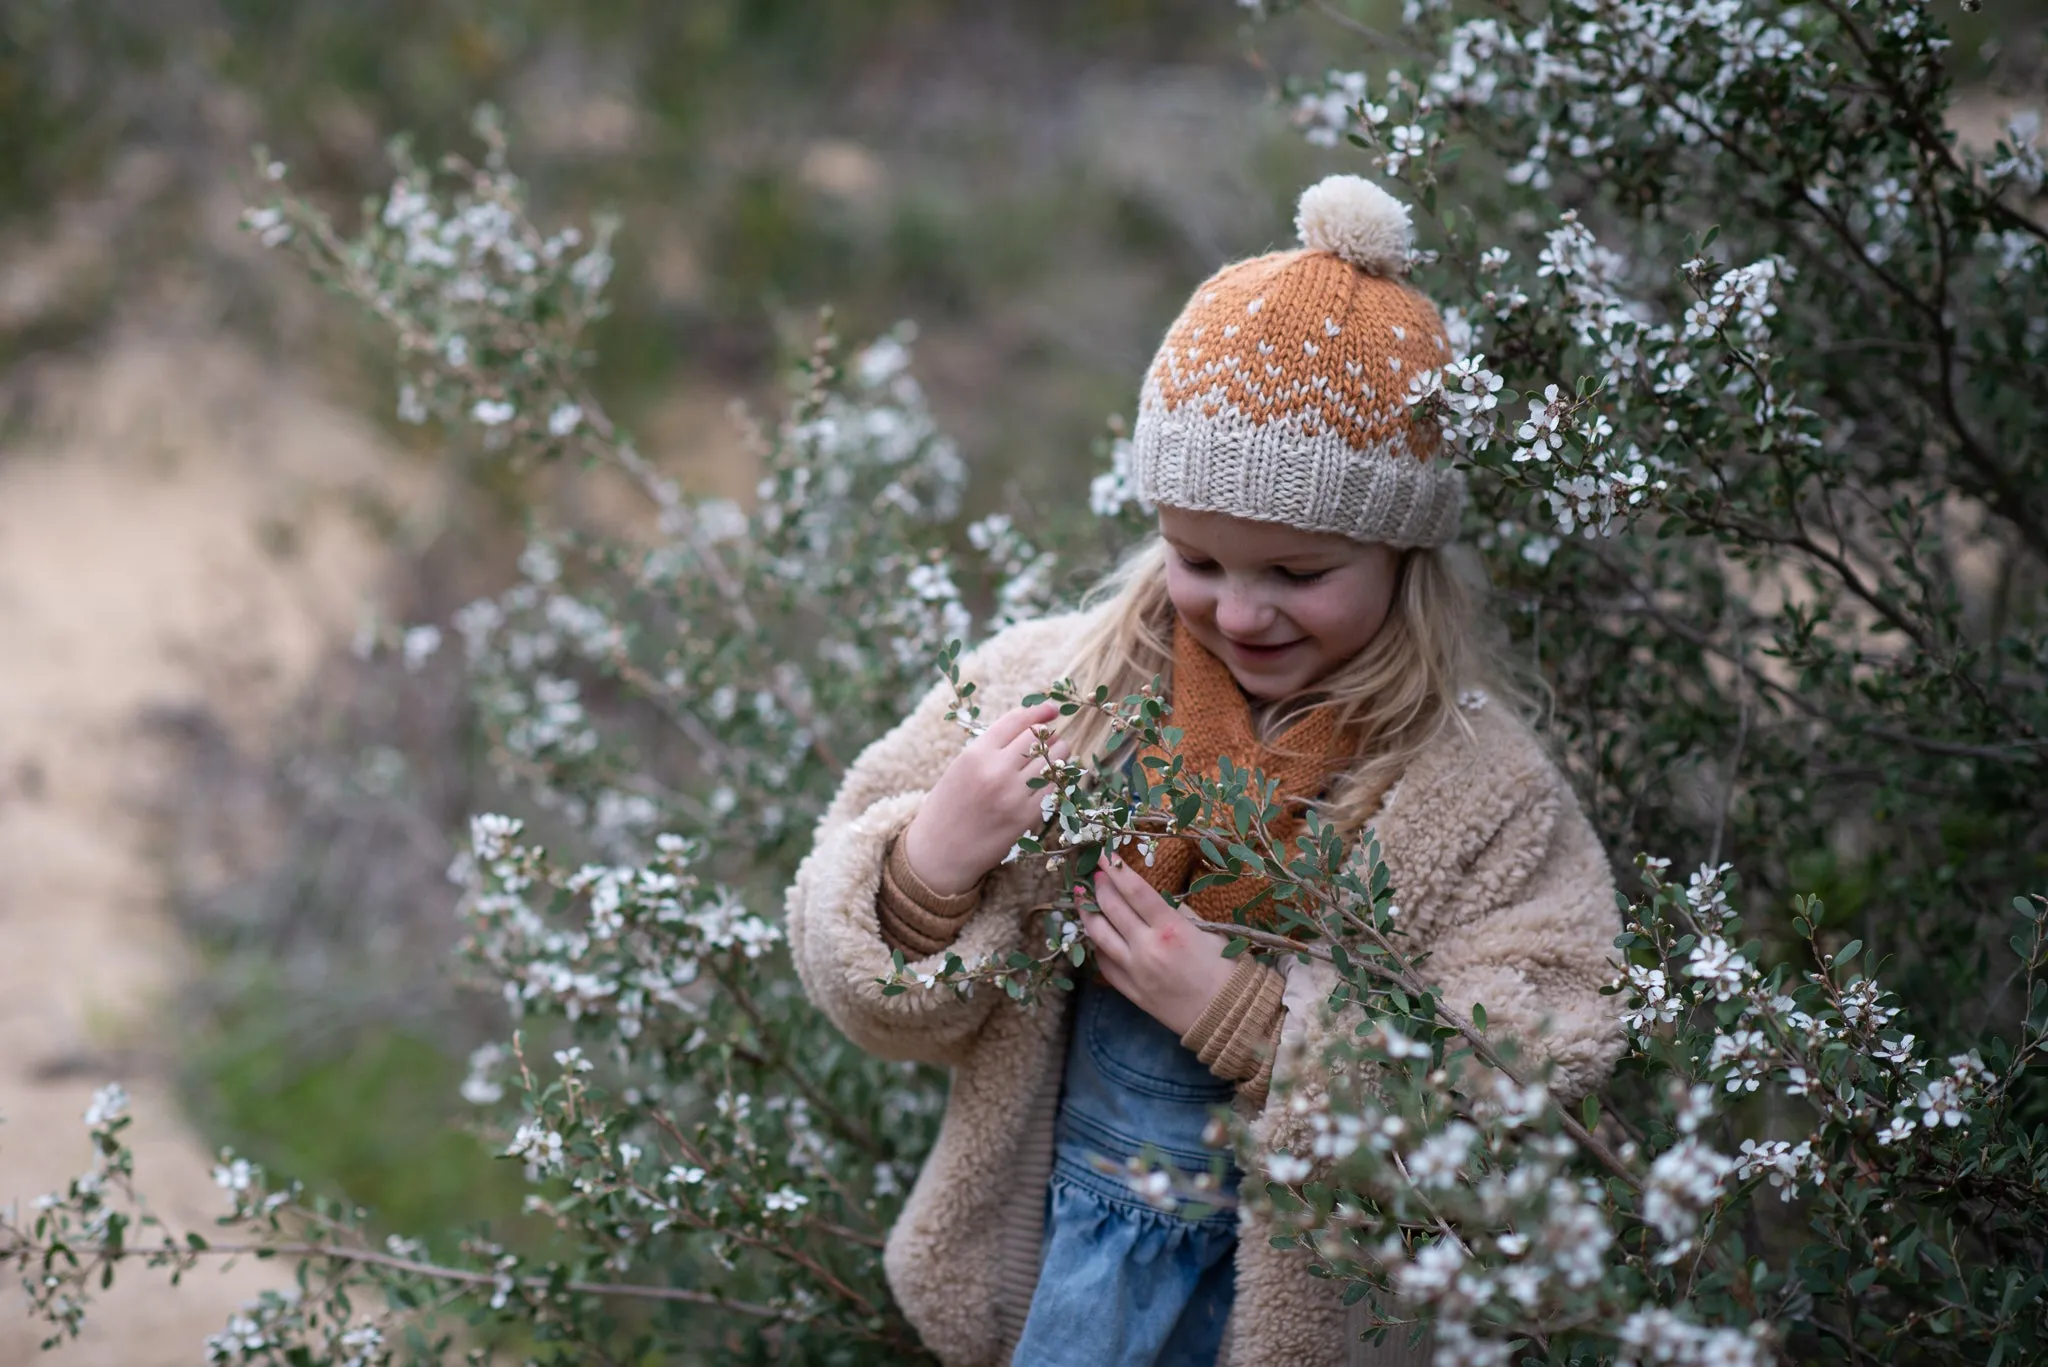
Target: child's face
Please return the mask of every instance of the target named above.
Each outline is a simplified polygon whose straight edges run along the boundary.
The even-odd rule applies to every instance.
[[[1161,507],[1159,528],[1168,544],[1167,591],[1183,623],[1206,648],[1224,662],[1248,697],[1276,700],[1306,690],[1364,649],[1385,623],[1394,590],[1400,553],[1391,547],[1218,514]]]

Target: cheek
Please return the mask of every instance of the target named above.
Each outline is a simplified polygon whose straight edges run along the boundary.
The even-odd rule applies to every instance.
[[[1391,607],[1391,584],[1375,579],[1362,582],[1345,582],[1314,586],[1297,599],[1293,615],[1298,625],[1316,638],[1329,650],[1347,656],[1367,646],[1384,623]]]
[[[1216,596],[1205,580],[1170,564],[1167,576],[1167,587],[1169,598],[1179,616],[1198,626],[1205,626],[1213,618]]]

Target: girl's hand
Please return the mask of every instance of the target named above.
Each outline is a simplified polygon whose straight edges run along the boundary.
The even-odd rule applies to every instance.
[[[1027,787],[1027,780],[1043,772],[1043,761],[1035,755],[1039,728],[1059,715],[1059,704],[1048,701],[1033,707],[1015,709],[998,718],[956,756],[929,793],[904,834],[904,854],[912,869],[934,893],[950,896],[970,890],[1006,857],[1018,838],[1042,826],[1041,798],[1045,789]],[[1067,754],[1064,741],[1054,740],[1049,749],[1055,759]]]
[[[1204,929],[1195,916],[1170,904],[1135,871],[1112,859],[1093,877],[1098,910],[1084,909],[1080,919],[1096,948],[1102,976],[1108,984],[1177,1035],[1184,1035],[1233,975],[1237,962],[1222,955],[1228,938]]]

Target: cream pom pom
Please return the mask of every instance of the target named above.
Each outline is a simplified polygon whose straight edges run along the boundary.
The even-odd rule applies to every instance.
[[[1298,203],[1296,229],[1305,248],[1329,251],[1371,274],[1387,276],[1405,275],[1413,235],[1409,209],[1377,184],[1357,175],[1340,174],[1326,177],[1303,192]]]

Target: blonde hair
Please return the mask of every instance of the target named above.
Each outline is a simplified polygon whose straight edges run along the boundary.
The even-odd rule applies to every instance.
[[[1267,704],[1264,728],[1269,735],[1313,707],[1333,708],[1338,732],[1356,738],[1357,756],[1334,777],[1318,806],[1348,834],[1367,823],[1413,758],[1449,724],[1470,730],[1459,695],[1482,684],[1501,706],[1519,701],[1482,637],[1473,595],[1453,569],[1446,549],[1418,548],[1401,553],[1391,609],[1383,626],[1358,654],[1314,685],[1313,691]],[[1075,652],[1069,674],[1085,693],[1106,685],[1112,703],[1141,691],[1158,676],[1170,701],[1175,610],[1167,592],[1166,544],[1155,534],[1102,581],[1083,603],[1097,614]],[[1075,757],[1098,760],[1115,747],[1107,716],[1084,709],[1064,732]]]

